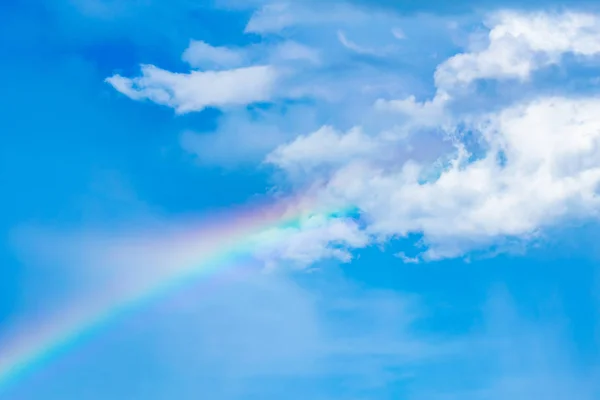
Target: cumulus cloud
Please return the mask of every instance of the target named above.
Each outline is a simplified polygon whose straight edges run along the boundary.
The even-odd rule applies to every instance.
[[[188,73],[176,73],[161,69],[152,65],[142,65],[142,76],[132,78],[128,78],[117,74],[106,79],[115,89],[134,100],[142,100],[147,99],[159,104],[173,108],[179,113],[198,111],[210,106],[221,107],[232,105],[244,105],[250,103],[270,100],[273,93],[273,89],[276,79],[276,71],[271,66],[253,66],[220,71],[192,71]]]
[[[600,106],[600,99],[574,99],[555,97],[518,105],[472,121],[472,127],[478,129],[486,154],[473,161],[471,155],[460,142],[453,158],[433,172],[433,179],[427,179],[429,166],[410,161],[397,164],[389,163],[384,167],[377,165],[378,155],[371,155],[371,159],[359,162],[350,151],[344,160],[338,155],[338,166],[328,177],[324,195],[340,199],[361,209],[369,221],[367,232],[378,237],[404,236],[413,233],[422,233],[430,247],[427,257],[435,258],[460,255],[466,251],[504,237],[532,237],[539,229],[565,217],[594,216],[599,205],[596,191],[600,182],[600,118],[597,113]],[[277,165],[284,169],[303,154],[303,142],[311,139],[302,138],[285,148],[278,149]],[[327,146],[344,149],[342,142],[351,140],[351,134],[339,137],[337,145]],[[316,159],[307,158],[306,165],[314,168]],[[328,163],[331,159],[323,158],[322,163]]]
[[[595,15],[571,12],[563,14],[535,13],[523,14],[515,12],[501,12],[492,16],[488,24],[491,25],[486,46],[466,53],[457,54],[440,65],[435,74],[436,85],[441,88],[451,88],[458,85],[468,84],[479,79],[501,79],[510,78],[525,80],[537,69],[559,62],[563,54],[568,53],[584,56],[592,56],[600,53],[600,18]]]
[[[296,169],[300,169],[305,172],[310,172],[315,168],[325,165],[337,165],[344,164],[349,159],[369,158],[385,150],[385,144],[367,135],[359,128],[355,128],[346,133],[339,132],[330,126],[324,126],[311,134],[299,136],[290,144],[280,146],[267,157],[266,161],[276,165],[290,172]]]
[[[417,233],[429,247],[423,258],[435,259],[462,255],[466,252],[506,240],[536,238],[543,228],[565,218],[594,216],[596,212],[598,118],[595,111],[599,104],[597,97],[549,96],[541,95],[518,99],[500,109],[487,109],[476,90],[464,92],[456,89],[480,79],[496,79],[500,85],[507,78],[527,79],[537,69],[560,62],[565,53],[594,57],[600,50],[598,17],[590,13],[523,13],[502,11],[489,16],[487,41],[482,45],[472,42],[468,51],[454,55],[439,64],[434,73],[435,93],[430,100],[417,101],[417,95],[397,96],[399,79],[376,68],[350,65],[347,77],[334,67],[338,59],[304,44],[285,39],[261,54],[266,65],[246,66],[240,49],[214,47],[203,42],[192,42],[184,56],[193,66],[213,63],[215,68],[229,69],[179,74],[144,65],[141,78],[126,78],[116,75],[107,80],[118,90],[135,100],[148,99],[174,108],[181,113],[211,107],[265,101],[281,95],[311,99],[326,115],[313,118],[328,124],[280,144],[299,131],[258,125],[266,133],[260,137],[254,120],[208,135],[186,132],[182,137],[183,147],[205,159],[224,160],[215,153],[237,154],[233,144],[230,152],[228,142],[243,143],[253,157],[270,150],[264,162],[275,167],[296,188],[314,190],[323,201],[358,207],[361,217],[360,234],[370,240],[348,240],[359,248],[371,242]],[[352,47],[345,34],[349,21],[363,21],[367,14],[344,7],[352,18],[333,30],[335,18],[325,15],[315,19],[307,18],[316,12],[289,3],[268,3],[255,12],[245,30],[268,35],[293,25],[325,24],[332,37]],[[322,249],[307,251],[315,259],[332,255],[326,239],[331,225],[326,223],[310,228]],[[457,112],[456,105],[460,99],[475,105],[476,111]],[[384,34],[392,41],[391,29],[401,24],[388,19]],[[278,254],[306,261],[309,257],[285,250]],[[293,68],[298,59],[320,68]],[[438,140],[430,143],[419,138],[435,132]],[[277,80],[284,69],[290,73]],[[312,243],[305,248],[316,249],[318,244]],[[338,130],[336,121],[345,127]]]
[[[597,204],[596,190],[600,177],[600,163],[596,162],[600,120],[595,111],[600,104],[598,99],[574,100],[562,98],[548,98],[511,108],[483,119],[481,132],[488,147],[486,157],[467,163],[467,154],[459,151],[453,161],[432,183],[418,184],[419,167],[394,174],[369,177],[370,170],[359,171],[367,183],[364,191],[379,190],[386,206],[384,211],[382,204],[372,203],[364,193],[355,192],[354,197],[361,204],[361,197],[371,204],[365,207],[376,215],[372,228],[377,233],[384,232],[388,235],[421,232],[437,249],[438,256],[459,254],[464,251],[460,242],[483,242],[488,245],[491,239],[506,236],[528,236],[559,218],[576,216],[581,214],[594,215]],[[343,188],[343,181],[336,185]],[[445,245],[453,242],[452,248]]]
[[[437,93],[433,100],[419,103],[413,97],[403,100],[379,100],[374,106],[381,111],[399,111],[412,117],[410,128],[439,129],[454,148],[453,152],[443,155],[433,164],[412,159],[387,157],[386,150],[390,148],[389,132],[366,136],[357,127],[344,134],[325,128],[281,146],[267,157],[267,161],[286,172],[291,180],[297,180],[298,170],[311,171],[312,179],[327,183],[319,191],[321,198],[355,206],[360,209],[365,231],[373,242],[411,234],[420,234],[428,248],[422,256],[425,260],[459,256],[468,252],[515,239],[526,240],[536,238],[545,228],[565,219],[595,217],[600,210],[597,193],[600,182],[600,116],[600,99],[595,97],[542,96],[518,101],[499,110],[453,115],[449,108],[454,98],[443,89],[459,81],[466,82],[482,78],[503,78],[507,76],[527,76],[513,70],[490,68],[485,60],[493,60],[495,66],[514,66],[522,61],[527,67],[526,74],[548,62],[558,62],[560,54],[568,51],[588,56],[597,52],[594,40],[596,16],[570,13],[559,15],[502,13],[495,17],[501,21],[490,30],[491,46],[481,52],[458,55],[441,64],[436,71]],[[452,82],[443,74],[456,67],[461,71]],[[527,49],[518,63],[513,59],[516,49]],[[543,41],[547,32],[551,40]]]

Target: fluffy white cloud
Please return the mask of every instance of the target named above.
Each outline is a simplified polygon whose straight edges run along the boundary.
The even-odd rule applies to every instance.
[[[536,238],[541,230],[565,219],[596,217],[600,209],[597,193],[600,180],[600,97],[541,96],[532,100],[523,100],[498,111],[472,113],[460,116],[451,114],[448,105],[454,100],[445,90],[446,86],[481,78],[501,78],[512,75],[514,70],[490,68],[486,60],[493,60],[495,66],[515,66],[514,54],[524,55],[521,59],[528,67],[523,76],[549,62],[558,62],[561,54],[567,52],[585,55],[595,54],[600,48],[590,39],[596,36],[596,17],[580,14],[553,15],[502,13],[490,34],[491,44],[487,50],[456,56],[441,64],[436,73],[438,91],[433,100],[418,104],[413,96],[405,100],[377,101],[375,107],[380,110],[399,111],[412,117],[408,127],[434,128],[446,132],[447,140],[454,145],[454,151],[441,157],[433,164],[405,157],[389,157],[390,143],[404,143],[388,131],[374,135],[364,135],[358,127],[342,134],[330,128],[324,128],[276,149],[266,160],[285,172],[292,181],[299,179],[298,170],[310,174],[309,180],[327,183],[318,191],[324,201],[353,205],[360,209],[365,232],[373,242],[411,234],[421,234],[428,249],[420,257],[431,259],[457,256],[508,240]],[[449,72],[448,67],[461,68],[454,81],[440,77],[441,71]],[[515,54],[516,49],[527,49]]]
[[[483,48],[477,48],[470,52],[455,55],[440,65],[435,74],[436,85],[441,88],[449,88],[481,79],[515,78],[525,80],[537,69],[559,62],[563,54],[568,53],[584,56],[590,56],[600,54],[600,18],[595,15],[579,13],[553,14],[544,13],[522,14],[514,12],[500,12],[490,19],[491,29],[489,33],[488,42]]]
[[[385,150],[384,143],[365,134],[358,128],[353,129],[346,133],[340,132],[329,126],[324,126],[310,135],[302,135],[296,138],[292,143],[278,147],[267,157],[266,161],[276,165],[290,172],[310,172],[314,169],[325,165],[332,166],[342,165],[350,159],[370,158]]]
[[[331,174],[349,164],[368,164],[375,168],[386,168],[390,165],[400,163],[409,160],[416,160],[427,163],[432,162],[452,146],[441,142],[439,137],[423,135],[411,135],[404,129],[391,129],[383,131],[376,135],[368,135],[361,127],[355,127],[345,132],[341,132],[330,126],[323,126],[310,134],[297,136],[292,142],[279,146],[266,157],[265,162],[285,171],[287,176],[298,183],[312,182],[313,187],[316,182],[332,178]]]
[[[267,66],[255,66],[219,71],[192,71],[188,73],[176,73],[164,70],[151,65],[142,65],[142,76],[131,78],[124,77],[117,74],[105,80],[117,90],[134,100],[147,99],[159,104],[174,108],[179,113],[198,111],[210,106],[220,107],[232,105],[242,105],[271,99],[277,74],[274,68]]]
[[[421,232],[430,248],[426,256],[432,258],[460,255],[464,252],[505,237],[531,237],[541,228],[549,225],[564,217],[595,215],[600,206],[596,193],[600,178],[600,99],[575,99],[552,97],[514,106],[470,121],[471,128],[476,129],[486,150],[485,156],[473,161],[464,146],[458,143],[456,153],[449,163],[431,171],[431,166],[411,161],[395,163],[391,160],[382,167],[377,152],[371,153],[370,159],[360,159],[348,150],[345,158],[336,154],[337,168],[326,177],[328,183],[321,195],[355,205],[362,211],[368,224],[366,230],[372,237],[384,238]],[[305,152],[303,144],[312,140],[309,136],[278,150],[277,165],[284,169],[301,158]],[[352,143],[354,132],[337,137],[337,145],[330,143],[325,147],[343,149],[345,140]],[[304,157],[307,165],[316,170],[316,158]],[[329,164],[330,158],[324,157],[321,164]],[[318,140],[322,134],[318,130],[313,139]]]
[[[572,13],[555,14],[502,12],[490,16],[488,40],[482,45],[472,42],[470,49],[439,64],[435,70],[435,96],[419,103],[396,73],[388,73],[378,64],[353,63],[343,45],[361,51],[345,34],[357,37],[369,48],[386,48],[356,27],[383,25],[386,40],[395,41],[392,29],[401,25],[412,32],[405,22],[344,7],[345,21],[294,4],[269,2],[253,14],[245,30],[279,37],[274,41],[241,49],[214,47],[203,42],[193,42],[183,56],[192,66],[235,69],[177,74],[146,65],[140,78],[125,78],[118,75],[107,79],[116,89],[135,99],[147,99],[173,107],[179,112],[288,97],[310,98],[316,109],[307,134],[278,146],[279,142],[300,131],[259,125],[249,117],[233,127],[210,135],[184,134],[183,146],[201,157],[223,160],[230,154],[243,158],[234,146],[241,143],[253,156],[274,149],[264,160],[278,169],[296,188],[310,186],[324,201],[356,206],[361,210],[363,221],[345,226],[362,240],[340,240],[350,247],[362,247],[370,242],[410,234],[422,234],[429,247],[425,259],[453,256],[509,238],[528,238],[536,236],[540,229],[566,217],[595,215],[597,208],[595,191],[599,181],[596,149],[599,129],[598,98],[542,97],[529,96],[499,110],[490,111],[475,91],[454,90],[477,79],[528,78],[534,70],[559,62],[564,55],[593,56],[600,53],[600,19],[594,14]],[[330,256],[346,257],[329,247],[328,237],[339,237],[340,230],[330,231],[334,220],[283,234],[290,235],[290,249],[266,251],[304,262]],[[283,29],[292,25],[299,29],[306,24],[320,25],[311,46],[291,39]],[[466,92],[478,111],[456,112],[453,108]],[[429,131],[438,133],[437,141],[421,141]],[[253,67],[251,61],[261,61],[263,65]],[[309,61],[299,68],[297,60]],[[305,29],[303,40],[312,34]],[[389,64],[398,61],[390,54]]]

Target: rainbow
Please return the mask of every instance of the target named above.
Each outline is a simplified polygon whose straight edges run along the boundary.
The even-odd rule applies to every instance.
[[[261,234],[260,240],[277,241],[280,235],[261,235],[272,229],[296,228],[307,217],[315,215],[331,218],[346,216],[356,213],[354,208],[338,208],[335,212],[330,208],[316,206],[314,200],[303,198],[247,208],[224,216],[215,216],[189,228],[166,232],[157,239],[144,240],[132,239],[132,245],[119,250],[126,252],[136,248],[138,253],[160,247],[162,253],[169,255],[165,261],[169,268],[150,269],[142,273],[130,274],[124,280],[127,284],[118,284],[106,296],[65,311],[45,324],[29,323],[26,328],[10,335],[13,340],[6,343],[0,342],[0,394],[30,374],[40,369],[61,355],[80,345],[119,318],[180,288],[187,283],[218,272],[235,264],[240,257],[251,254],[257,235]]]

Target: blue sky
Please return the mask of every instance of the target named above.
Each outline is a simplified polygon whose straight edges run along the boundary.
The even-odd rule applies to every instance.
[[[210,243],[209,218],[235,225],[237,209],[260,202],[279,204],[283,198],[301,199],[298,224],[251,232],[252,251],[206,275],[138,306],[1,389],[0,398],[13,400],[61,399],[407,399],[411,400],[600,399],[600,288],[597,216],[600,209],[600,11],[593,1],[546,2],[458,1],[376,1],[180,0],[172,1],[30,0],[0,3],[0,73],[5,77],[0,105],[0,182],[2,186],[0,265],[0,364],[14,354],[17,344],[90,304],[108,304],[149,279],[180,267],[179,258]],[[179,241],[176,232],[206,228],[206,242]],[[320,208],[357,210],[351,215],[319,212]]]

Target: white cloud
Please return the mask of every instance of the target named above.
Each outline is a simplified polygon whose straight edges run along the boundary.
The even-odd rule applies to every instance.
[[[366,233],[360,230],[356,222],[348,218],[330,218],[326,216],[317,214],[304,217],[297,227],[281,228],[272,228],[253,236],[254,247],[254,255],[269,266],[273,266],[282,260],[290,261],[301,267],[308,266],[319,260],[330,258],[336,258],[344,262],[348,262],[353,258],[347,248],[360,248],[366,246],[369,241]]]
[[[278,147],[265,159],[269,163],[274,164],[290,173],[295,172],[311,173],[313,169],[326,165],[331,166],[343,165],[349,159],[371,158],[385,150],[385,144],[368,136],[359,128],[353,129],[346,133],[339,132],[329,126],[324,126],[311,134],[298,136],[292,143]]]
[[[187,48],[182,55],[182,59],[195,68],[209,69],[222,68],[235,68],[243,65],[246,58],[243,50],[225,47],[215,47],[203,41],[192,40]]]
[[[213,46],[203,41],[192,40],[182,55],[182,60],[188,63],[193,69],[187,73],[178,73],[165,70],[152,65],[141,65],[141,76],[130,78],[117,74],[106,79],[115,89],[134,100],[147,100],[174,108],[179,113],[200,111],[207,107],[223,107],[237,105],[245,105],[257,102],[269,101],[276,97],[294,97],[293,89],[297,84],[286,84],[286,80],[292,80],[300,68],[316,66],[320,63],[320,54],[316,49],[291,40],[286,40],[240,47]]]
[[[469,52],[455,55],[440,65],[435,74],[436,86],[448,89],[460,84],[468,84],[475,80],[511,78],[526,80],[532,72],[540,68],[559,62],[563,54],[568,53],[584,56],[596,55],[600,53],[600,18],[596,15],[577,13],[554,14],[542,13],[523,14],[515,12],[499,12],[490,19],[491,28],[486,47]]]
[[[595,187],[598,183],[598,165],[594,162],[598,123],[596,116],[597,98],[543,97],[518,101],[502,110],[482,113],[483,103],[475,114],[455,113],[452,107],[460,96],[454,86],[482,79],[527,78],[533,70],[560,61],[564,53],[588,56],[599,53],[597,16],[577,13],[556,14],[501,12],[490,17],[488,42],[440,63],[435,73],[436,93],[432,99],[418,102],[402,84],[406,82],[374,65],[345,63],[348,67],[338,68],[340,52],[335,57],[321,47],[286,39],[255,53],[270,65],[217,71],[176,74],[146,65],[140,78],[109,77],[114,87],[134,99],[147,98],[182,112],[198,110],[210,105],[245,104],[284,96],[308,98],[315,103],[314,125],[328,124],[320,129],[314,127],[285,145],[277,145],[299,130],[274,128],[249,119],[211,135],[183,134],[184,147],[205,159],[222,160],[224,154],[238,154],[227,142],[243,143],[253,155],[272,150],[265,162],[277,167],[297,187],[305,188],[310,182],[327,183],[318,194],[328,201],[354,205],[362,209],[366,235],[373,241],[411,233],[422,234],[430,247],[425,257],[434,258],[453,256],[510,238],[534,238],[540,229],[566,217],[595,215]],[[356,51],[364,51],[345,36],[353,20],[360,27],[367,14],[348,8],[351,18],[343,23],[333,17],[290,3],[269,3],[254,14],[246,30],[286,37],[280,30],[292,25],[325,24],[312,44],[333,39],[333,49],[339,49],[335,37]],[[202,43],[199,62],[219,60],[219,65],[234,65],[239,49],[218,48]],[[328,255],[326,235],[328,223],[319,228],[319,252],[313,242],[310,253]],[[425,144],[414,138],[431,131],[446,135],[445,141]],[[385,36],[392,40],[390,32],[399,21],[376,14],[370,21],[383,21]],[[295,66],[298,59],[308,60],[313,68]],[[470,93],[469,103],[479,106],[478,93]],[[450,142],[453,147],[448,154],[439,154]],[[280,254],[302,259],[292,250]],[[467,130],[471,139],[462,137]],[[265,129],[264,137],[257,131]]]
[[[505,237],[532,237],[540,228],[550,225],[562,217],[595,216],[599,206],[596,191],[600,182],[600,117],[597,112],[600,107],[600,99],[572,99],[556,97],[543,99],[519,105],[471,121],[472,127],[478,129],[487,151],[486,156],[475,161],[467,161],[470,155],[459,143],[453,160],[445,167],[433,172],[438,176],[425,182],[428,166],[414,162],[388,163],[384,169],[379,164],[377,155],[366,161],[357,162],[351,153],[338,168],[326,178],[328,184],[323,194],[357,206],[364,212],[369,224],[366,231],[377,238],[421,232],[430,247],[426,257],[435,258],[460,255],[469,250]],[[301,158],[303,148],[292,142],[289,148],[278,148],[279,153]],[[307,165],[314,169],[316,160],[310,158]],[[326,164],[331,161],[325,157],[321,163]]]
[[[548,62],[559,62],[561,53],[570,52],[585,55],[595,54],[600,47],[591,40],[596,34],[596,17],[570,13],[558,15],[501,13],[496,15],[498,22],[490,32],[491,44],[486,49],[453,57],[439,66],[436,73],[437,93],[432,100],[419,103],[412,96],[402,100],[377,100],[374,107],[380,111],[398,111],[411,117],[403,126],[413,129],[435,129],[445,132],[455,149],[433,164],[405,156],[394,157],[393,143],[407,143],[384,129],[380,134],[365,135],[359,127],[342,134],[327,127],[277,148],[266,160],[287,173],[290,180],[326,182],[319,195],[329,202],[336,199],[343,205],[352,204],[361,210],[366,232],[373,242],[410,234],[421,234],[428,250],[420,257],[431,259],[460,256],[468,252],[514,239],[525,240],[536,238],[543,229],[565,219],[597,217],[600,207],[597,192],[600,184],[600,97],[543,96],[514,103],[498,111],[459,115],[451,113],[452,97],[445,89],[459,81],[466,82],[484,77],[501,78],[512,75],[523,76]],[[528,67],[523,75],[510,69],[521,62]],[[460,67],[460,72],[452,79],[448,68]],[[548,32],[549,42],[543,42],[544,34]],[[309,177],[301,177],[298,171],[306,173]],[[492,60],[494,67],[488,65],[486,60]],[[519,54],[518,63],[512,58]]]
[[[115,89],[134,100],[148,99],[156,103],[174,108],[179,113],[198,111],[210,106],[219,107],[234,105],[243,105],[251,103],[270,100],[272,96],[277,74],[274,68],[267,66],[254,66],[221,71],[192,71],[188,73],[176,73],[164,70],[151,65],[142,65],[142,76],[133,78],[123,77],[117,74],[106,79]]]
[[[197,126],[186,126],[179,134],[186,150],[197,156],[201,162],[235,167],[262,160],[267,153],[294,136],[315,130],[324,124],[337,125],[344,131],[360,121],[367,136],[376,131],[372,126],[381,126],[392,121],[385,129],[392,130],[398,115],[375,112],[371,106],[378,98],[394,98],[414,92],[412,88],[420,84],[413,77],[397,68],[380,69],[376,64],[385,60],[391,66],[405,56],[393,46],[398,43],[391,33],[394,27],[401,26],[416,40],[421,40],[413,27],[439,29],[439,20],[428,18],[403,18],[393,14],[376,12],[342,3],[325,4],[261,1],[239,3],[247,11],[256,10],[248,24],[248,31],[260,30],[261,38],[252,35],[251,44],[218,46],[195,34],[199,40],[192,40],[181,58],[191,66],[191,72],[177,73],[150,66],[142,68],[148,76],[113,76],[107,80],[118,90],[135,100],[147,99],[174,108],[180,112],[198,111],[211,106],[227,109],[223,116],[218,118],[211,132],[200,132]],[[272,114],[279,113],[283,118],[255,119],[242,116],[245,107],[229,107],[249,104],[255,101],[266,101],[273,105]],[[368,57],[357,59],[352,52],[341,46],[335,32],[339,30],[379,56],[377,61]],[[229,73],[239,76],[251,73],[266,72],[257,78],[243,78],[246,82],[225,87],[220,80]],[[281,31],[278,24],[295,28]],[[230,9],[229,0],[222,7]],[[273,29],[267,28],[267,24],[274,24]],[[407,42],[401,48],[407,51]]]

